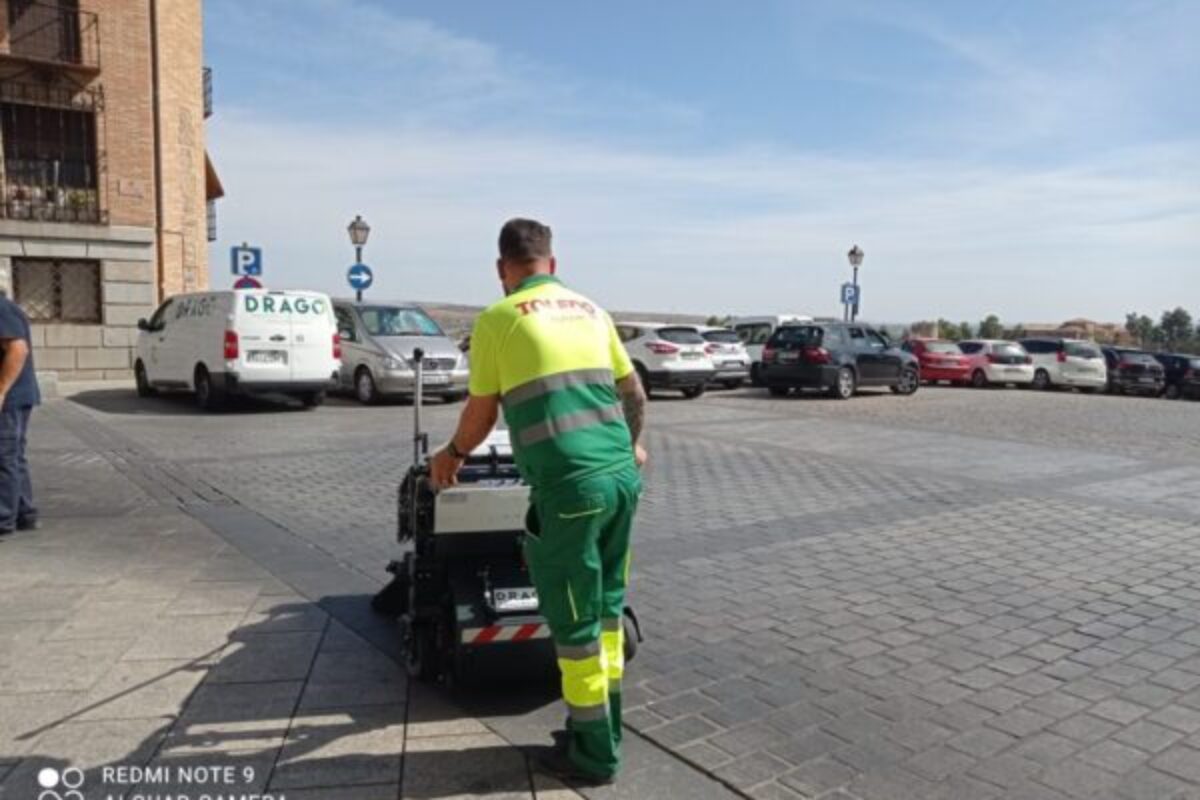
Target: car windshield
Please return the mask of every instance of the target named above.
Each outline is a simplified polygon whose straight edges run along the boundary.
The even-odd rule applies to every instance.
[[[935,342],[925,342],[924,347],[925,351],[932,353],[949,354],[960,354],[962,352],[956,344],[952,342],[933,341]]]
[[[703,338],[710,342],[726,344],[737,344],[741,341],[736,333],[730,330],[715,330],[702,333]]]
[[[1005,356],[1014,356],[1023,357],[1027,355],[1026,351],[1019,345],[1013,344],[1002,344],[994,347],[995,354]]]
[[[657,331],[658,338],[674,344],[683,344],[687,345],[698,344],[703,344],[706,342],[695,329],[686,327],[672,327],[668,328],[662,328]]]
[[[820,346],[823,339],[823,329],[816,326],[786,326],[778,329],[772,337],[772,342],[776,344],[810,346]]]
[[[1088,359],[1096,359],[1101,358],[1101,353],[1094,347],[1088,344],[1072,342],[1065,342],[1064,349],[1067,356]]]
[[[367,307],[359,309],[366,331],[373,336],[440,336],[444,335],[439,326],[423,311],[417,308],[405,307]]]

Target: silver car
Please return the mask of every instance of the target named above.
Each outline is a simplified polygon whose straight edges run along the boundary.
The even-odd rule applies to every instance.
[[[423,374],[424,394],[443,397],[448,402],[458,401],[468,392],[468,358],[459,348],[423,310],[415,305],[363,302],[335,299],[333,303],[341,343],[342,361],[338,382],[342,389],[351,390],[361,403],[370,404],[388,397],[411,397],[415,392],[416,377],[412,357],[414,349],[419,348],[424,352]]]

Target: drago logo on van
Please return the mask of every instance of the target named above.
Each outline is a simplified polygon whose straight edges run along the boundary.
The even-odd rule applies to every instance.
[[[263,296],[245,295],[244,300],[245,311],[252,313],[297,313],[304,314],[311,313],[319,315],[324,314],[325,308],[324,301],[320,299],[310,299],[303,297],[290,298],[286,296],[278,297],[269,295]]]

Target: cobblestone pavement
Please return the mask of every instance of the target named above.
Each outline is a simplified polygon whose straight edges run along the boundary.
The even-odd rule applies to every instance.
[[[531,771],[525,755],[479,721],[464,715],[435,690],[410,682],[396,661],[327,611],[328,604],[303,596],[175,504],[161,502],[162,482],[147,479],[148,491],[130,479],[130,463],[95,448],[61,424],[61,402],[37,412],[30,450],[44,521],[41,531],[16,533],[0,542],[0,798],[52,800],[56,798],[257,798],[266,794],[298,800],[488,797],[523,800],[579,798],[575,793]]]
[[[1015,798],[1200,798],[1200,436],[1200,404],[1055,393],[926,389],[910,399],[871,393],[848,402],[769,398],[758,392],[712,393],[697,401],[663,400],[650,407],[651,467],[635,547],[634,599],[649,638],[631,669],[626,702],[631,727],[750,798]],[[195,415],[182,400],[133,401],[127,394],[101,392],[77,397],[71,419],[108,448],[175,478],[184,504],[192,492],[249,506],[341,563],[376,581],[392,556],[395,484],[410,460],[409,407],[362,408],[340,401],[312,413],[257,406],[220,416]],[[449,430],[456,408],[428,407],[435,441]]]

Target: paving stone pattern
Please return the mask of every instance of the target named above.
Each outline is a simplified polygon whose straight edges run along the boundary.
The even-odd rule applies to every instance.
[[[911,398],[869,394],[849,402],[766,398],[760,392],[712,393],[697,401],[656,401],[650,413],[652,463],[635,548],[635,602],[649,638],[631,669],[626,698],[630,726],[748,796],[758,798],[1015,798],[1180,798],[1200,796],[1200,472],[1200,404],[1055,393],[926,389]],[[205,418],[172,400],[154,401],[143,414],[118,413],[116,400],[79,405],[78,412],[125,443],[160,454],[175,470],[281,523],[296,535],[374,578],[394,552],[394,488],[409,459],[408,407],[360,408],[338,401],[314,413],[250,411]],[[428,409],[435,442],[453,425],[454,407]]]

